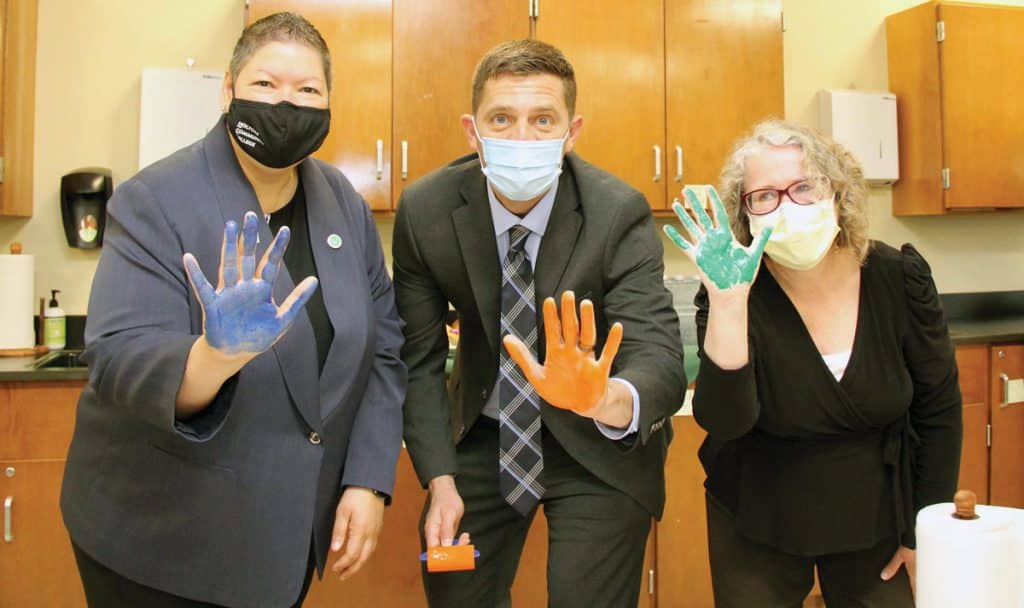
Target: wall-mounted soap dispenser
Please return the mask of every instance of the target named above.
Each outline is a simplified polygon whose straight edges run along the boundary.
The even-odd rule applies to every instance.
[[[82,168],[65,175],[61,179],[61,192],[60,197],[62,218],[68,245],[72,247],[88,249],[101,247],[106,220],[105,206],[113,191],[111,171],[105,168]]]

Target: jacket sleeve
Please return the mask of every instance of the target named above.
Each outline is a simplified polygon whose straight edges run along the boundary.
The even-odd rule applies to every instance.
[[[402,358],[408,367],[409,381],[404,407],[404,439],[419,480],[424,487],[436,476],[456,473],[456,451],[450,419],[451,406],[445,383],[444,369],[449,345],[444,323],[449,304],[422,257],[413,228],[414,222],[410,208],[414,203],[403,196],[399,203],[393,235],[393,260],[395,276],[395,294],[398,311],[404,322],[405,343],[402,349]]]
[[[386,266],[380,238],[368,207],[362,202],[366,248],[367,272],[371,290],[376,321],[374,359],[368,382],[353,425],[342,482],[343,486],[353,485],[372,488],[391,497],[395,479],[395,469],[402,441],[402,404],[405,397],[407,378],[406,368],[399,356],[403,342],[402,325],[395,303],[392,283]]]
[[[655,228],[649,205],[642,195],[638,194],[624,204],[614,223],[605,248],[606,288],[603,301],[603,313],[609,325],[620,321],[623,326],[623,340],[612,367],[612,376],[628,381],[637,391],[639,398],[638,440],[645,445],[654,433],[658,432],[683,404],[687,383],[684,368],[679,322],[673,306],[671,293],[664,286],[663,248]],[[637,437],[627,437],[625,441],[636,441]]]
[[[748,343],[749,360],[746,366],[733,370],[724,370],[704,354],[704,345],[710,309],[709,300],[706,289],[702,284],[695,297],[694,302],[697,309],[695,317],[698,341],[699,371],[693,399],[693,412],[696,422],[716,440],[732,440],[744,435],[753,428],[759,416],[759,411],[754,370],[755,348],[752,339]]]
[[[198,335],[192,333],[190,307],[193,301],[181,259],[184,252],[178,233],[143,182],[130,179],[120,186],[111,198],[103,250],[92,285],[87,318],[85,360],[89,366],[89,382],[104,406],[190,441],[205,441],[214,436],[226,419],[237,382],[237,375],[225,382],[211,404],[200,413],[186,420],[175,420],[175,405],[189,352]]]
[[[911,426],[920,439],[914,452],[913,467],[914,508],[918,510],[931,504],[951,501],[957,485],[962,437],[962,404],[955,354],[942,308],[928,264],[910,244],[902,246],[908,314],[907,330],[903,347],[905,359],[914,387],[910,411]]]

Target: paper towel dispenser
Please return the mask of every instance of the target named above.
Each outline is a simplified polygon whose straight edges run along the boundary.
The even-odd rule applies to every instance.
[[[847,148],[861,164],[868,183],[874,185],[891,185],[899,179],[896,96],[889,92],[877,92],[827,89],[818,92],[819,130]]]
[[[101,247],[106,220],[105,206],[113,191],[111,171],[105,168],[81,168],[61,177],[60,199],[62,218],[67,242],[70,247],[88,249]]]

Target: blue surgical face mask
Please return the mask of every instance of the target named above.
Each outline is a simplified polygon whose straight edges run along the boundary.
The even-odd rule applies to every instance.
[[[561,173],[564,143],[569,133],[558,139],[524,141],[481,137],[473,120],[473,124],[475,133],[482,146],[482,153],[486,166],[482,167],[482,171],[494,189],[512,201],[527,201],[539,197],[553,185]]]

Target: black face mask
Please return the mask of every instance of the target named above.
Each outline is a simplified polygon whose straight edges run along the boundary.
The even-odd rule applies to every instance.
[[[297,105],[284,101],[274,104],[233,98],[226,115],[227,126],[233,138],[246,153],[258,162],[268,167],[281,168],[290,166],[306,158],[320,147],[329,131],[330,123],[330,110]]]

